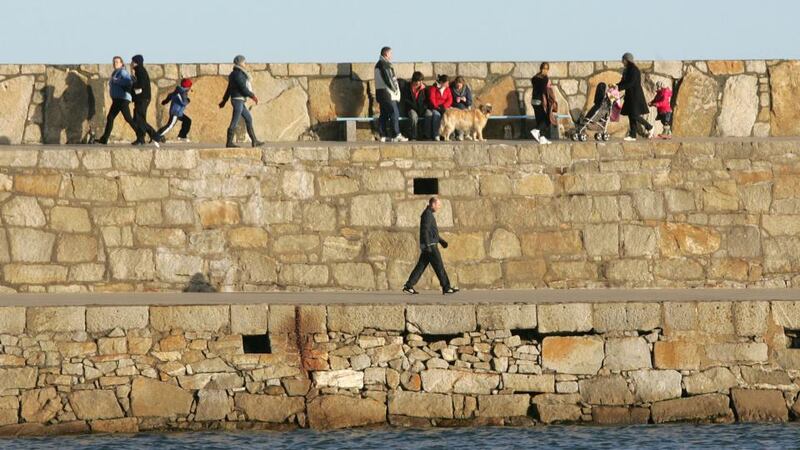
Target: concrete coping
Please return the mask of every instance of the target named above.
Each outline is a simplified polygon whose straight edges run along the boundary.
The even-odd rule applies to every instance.
[[[514,303],[535,304],[579,302],[584,303],[655,302],[750,301],[800,301],[800,289],[760,288],[732,289],[722,288],[701,288],[697,289],[567,289],[507,290],[477,290],[463,291],[453,296],[444,296],[439,292],[430,291],[414,296],[393,292],[351,291],[234,293],[149,293],[39,294],[13,294],[0,296],[0,307],[17,306],[35,307],[40,306],[60,306],[187,305],[287,304],[294,305],[377,304],[505,304]]]

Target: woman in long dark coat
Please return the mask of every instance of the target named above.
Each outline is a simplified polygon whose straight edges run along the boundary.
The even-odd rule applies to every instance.
[[[641,73],[638,67],[635,65],[632,53],[625,53],[621,59],[625,68],[621,80],[617,86],[620,91],[625,91],[624,103],[620,114],[628,116],[630,126],[629,133],[625,140],[635,140],[637,136],[638,125],[643,126],[647,131],[646,137],[650,138],[654,127],[645,119],[642,116],[649,113],[649,109],[646,101],[641,82]]]

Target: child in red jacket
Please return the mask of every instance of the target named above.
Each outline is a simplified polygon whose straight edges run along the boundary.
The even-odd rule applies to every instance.
[[[655,98],[650,102],[650,106],[655,106],[657,109],[657,115],[656,119],[662,123],[664,130],[662,134],[658,136],[666,139],[671,138],[672,109],[671,104],[672,90],[663,83],[660,80],[656,85],[657,92]]]

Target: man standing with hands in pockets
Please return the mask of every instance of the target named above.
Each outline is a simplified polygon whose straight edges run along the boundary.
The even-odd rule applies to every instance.
[[[432,265],[443,291],[443,294],[454,294],[460,290],[451,286],[438,247],[440,243],[445,250],[449,244],[439,236],[438,228],[434,214],[441,209],[441,202],[439,198],[435,197],[431,197],[426,208],[421,215],[420,234],[420,243],[421,253],[417,264],[403,288],[403,292],[410,294],[418,294],[414,287],[429,264]]]

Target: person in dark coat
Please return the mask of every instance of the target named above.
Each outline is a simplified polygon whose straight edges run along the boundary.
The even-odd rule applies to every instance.
[[[552,107],[553,106],[549,100],[552,87],[549,78],[549,69],[550,67],[548,62],[542,62],[538,73],[531,79],[532,87],[532,103],[535,125],[531,133],[535,141],[541,144],[549,144],[550,131]]]
[[[441,207],[441,201],[436,197],[431,197],[426,208],[421,215],[420,234],[420,245],[421,253],[417,264],[413,270],[408,280],[403,287],[403,292],[410,294],[418,294],[414,287],[429,264],[432,265],[438,279],[442,288],[443,294],[453,294],[459,291],[459,289],[451,286],[437,245],[440,245],[446,249],[449,244],[439,236],[438,227],[434,215]]]
[[[150,139],[158,148],[158,143],[157,134],[154,128],[148,124],[146,115],[148,107],[151,101],[151,87],[149,75],[144,65],[144,60],[142,55],[134,55],[131,62],[131,67],[133,71],[133,117],[136,128],[136,139],[132,145],[145,145],[144,137],[146,133]]]
[[[232,106],[232,116],[230,124],[227,131],[226,142],[226,147],[231,148],[239,147],[234,142],[235,131],[241,117],[244,119],[248,136],[250,137],[252,146],[257,147],[264,144],[257,139],[253,124],[252,116],[246,105],[246,100],[251,99],[257,106],[259,101],[252,89],[252,83],[250,74],[246,71],[246,61],[245,57],[241,55],[237,55],[234,59],[234,67],[228,77],[228,84],[222,100],[218,106],[223,109],[230,98]]]
[[[639,124],[647,130],[647,134],[642,134],[648,138],[652,136],[653,126],[645,119],[642,116],[649,113],[649,109],[645,97],[641,81],[641,72],[634,62],[634,56],[630,53],[625,53],[622,58],[624,69],[622,78],[617,87],[620,91],[625,91],[624,103],[620,114],[628,116],[630,126],[629,133],[625,140],[631,141],[636,140]]]
[[[423,119],[423,129],[427,131],[429,128],[428,123],[431,117],[431,113],[427,106],[427,100],[426,87],[423,81],[424,77],[422,73],[417,71],[413,73],[411,82],[406,84],[401,90],[401,105],[404,112],[410,123],[409,132],[409,138],[416,141],[418,137],[418,128],[419,120]],[[422,136],[428,138],[427,133],[426,131]]]

